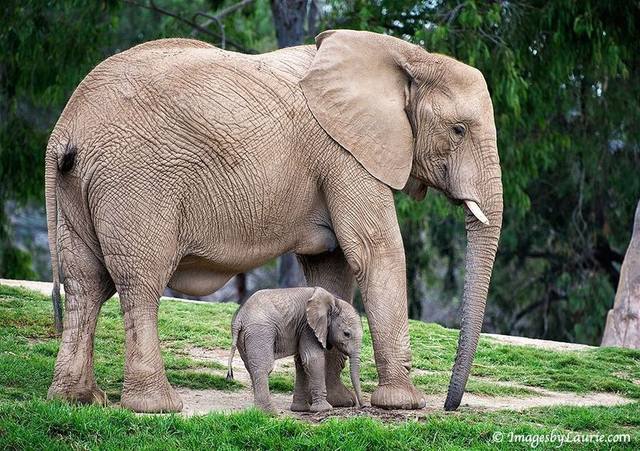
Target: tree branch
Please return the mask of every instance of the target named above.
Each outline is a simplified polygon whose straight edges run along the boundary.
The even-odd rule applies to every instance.
[[[216,13],[215,16],[219,20],[232,13],[252,3],[253,3],[254,0],[242,0],[242,1],[224,8]]]
[[[547,306],[553,302],[561,301],[567,299],[566,295],[557,291],[555,288],[551,288],[549,292],[541,300],[535,301],[529,304],[522,309],[517,312],[514,316],[509,327],[509,332],[510,334],[514,332],[514,329],[518,322],[527,315],[540,307]]]
[[[199,16],[207,17],[209,19],[201,24],[200,25],[201,27],[205,28],[213,23],[217,23],[221,31],[222,37],[221,35],[222,42],[221,47],[225,48],[224,44],[226,39],[224,28],[224,24],[222,23],[222,19],[226,16],[252,3],[255,0],[243,0],[235,4],[229,6],[219,11],[214,15],[207,14],[202,12],[197,12],[193,17],[193,22],[196,23],[196,18]],[[198,32],[195,28],[190,35],[194,36]]]
[[[194,31],[202,33],[215,38],[228,44],[233,47],[245,53],[254,54],[258,53],[255,49],[251,49],[229,39],[224,36],[210,30],[190,20],[183,17],[176,13],[157,6],[154,0],[149,0],[149,4],[138,3],[132,0],[124,0],[124,3],[130,5],[150,10],[159,14],[171,17],[191,27]],[[208,17],[214,17],[204,13],[199,14]]]
[[[220,39],[221,39],[220,47],[225,50],[226,44],[226,36],[225,32],[224,25],[221,20],[219,20],[216,16],[212,16],[206,13],[200,12],[196,12],[193,17],[193,22],[196,23],[197,17],[201,16],[206,17],[210,19],[200,26],[204,27],[203,28],[209,25],[214,22],[218,25],[221,35]],[[193,36],[197,35],[197,30],[194,29],[191,34]]]

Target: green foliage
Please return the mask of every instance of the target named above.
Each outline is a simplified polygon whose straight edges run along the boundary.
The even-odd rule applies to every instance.
[[[373,2],[331,2],[335,13],[327,19],[326,26],[353,27],[391,34],[478,67],[484,74],[493,98],[503,177],[505,206],[504,227],[490,295],[487,325],[495,330],[573,341],[599,342],[607,309],[612,305],[621,257],[629,241],[633,216],[640,193],[639,150],[640,82],[637,69],[640,41],[631,37],[638,35],[637,2],[519,0],[507,2],[487,2],[478,0],[423,2],[408,0],[381,0]],[[463,229],[456,225],[455,233],[450,233],[456,209],[432,201],[422,206],[403,197],[397,206],[404,232],[417,230],[405,224],[424,221],[428,233],[447,242],[425,240],[420,248],[406,233],[408,264],[427,263],[413,272],[421,272],[424,280],[432,276],[436,266],[461,266]],[[462,277],[457,277],[454,286],[441,292],[447,297],[462,291]],[[425,254],[420,259],[411,253]]]
[[[21,202],[43,199],[44,152],[49,134],[72,91],[92,68],[108,56],[142,42],[165,37],[194,37],[219,44],[214,36],[195,32],[191,26],[174,18],[142,7],[111,0],[88,2],[81,0],[66,0],[48,3],[36,0],[26,1],[11,0],[3,5],[0,32],[0,52],[3,56],[0,65],[0,177],[0,203],[10,198]],[[245,8],[227,16],[223,22],[227,41],[236,42],[248,50],[263,51],[274,50],[275,40],[268,0],[257,0],[253,8]],[[162,8],[191,20],[194,13],[200,11],[209,12],[212,4],[217,8],[228,6],[234,1],[208,1],[187,2],[174,0],[161,3]],[[215,25],[209,25],[206,29],[219,33]],[[150,5],[142,0],[139,5]]]
[[[390,34],[475,65],[484,73],[493,98],[502,166],[505,203],[504,227],[489,298],[486,329],[565,340],[598,343],[606,310],[612,305],[621,259],[629,240],[633,214],[640,193],[639,104],[638,58],[639,54],[637,2],[515,0],[501,3],[476,0],[417,1],[413,0],[327,0],[323,27],[363,29]],[[6,200],[42,202],[44,153],[47,137],[73,89],[93,66],[109,55],[145,41],[163,37],[195,37],[220,45],[220,26],[208,23],[206,33],[196,32],[188,22],[206,23],[206,16],[193,17],[196,12],[216,13],[236,0],[162,0],[153,3],[178,18],[152,10],[152,2],[133,2],[64,0],[56,2],[10,0],[2,7],[0,36],[0,275],[29,278],[29,262],[10,242],[4,209]],[[450,204],[443,196],[430,192],[426,201],[419,204],[398,193],[397,208],[405,240],[412,318],[424,316],[418,300],[429,299],[434,307],[442,310],[459,302],[463,280],[464,233],[461,209]],[[228,49],[262,52],[276,48],[269,0],[258,0],[222,18]]]
[[[32,263],[30,254],[19,249],[9,244],[7,244],[4,248],[0,247],[0,274],[7,278],[14,279],[24,279],[31,280],[35,279],[36,275],[32,268]]]
[[[118,8],[113,1],[88,2],[76,0],[67,0],[56,2],[10,0],[4,3],[0,16],[0,102],[0,211],[0,276],[33,279],[34,275],[29,257],[12,244],[6,222],[5,202],[11,199],[23,204],[28,201],[43,202],[44,154],[49,133],[69,95],[82,78],[104,55],[104,47],[108,42],[108,30],[118,23],[112,14]]]
[[[0,187],[0,203],[9,198],[18,200],[41,199],[43,190],[44,152],[49,131],[70,93],[82,78],[104,55],[104,45],[108,43],[108,30],[118,24],[113,14],[116,7],[115,2],[105,1],[88,3],[77,0],[66,0],[49,3],[38,1],[10,1],[3,6],[0,33],[0,52],[3,56],[0,68],[2,72],[0,92],[0,177],[3,181]]]
[[[213,35],[195,31],[191,25],[168,15],[149,9],[151,3],[145,0],[129,3],[112,0],[89,2],[82,0],[65,0],[53,2],[34,0],[8,0],[0,12],[0,112],[0,237],[0,276],[24,279],[35,278],[30,263],[11,242],[6,223],[5,204],[9,199],[25,205],[29,201],[44,205],[44,158],[48,137],[73,90],[90,70],[108,56],[145,41],[168,37],[196,38],[221,45],[220,39]],[[251,7],[242,8],[224,17],[223,22],[228,49],[235,49],[234,43],[245,51],[260,52],[274,50],[275,37],[268,0],[256,0]],[[206,23],[207,17],[192,18],[196,12],[213,13],[236,2],[232,0],[220,1],[194,1],[169,0],[155,3],[161,8],[200,25]],[[219,26],[213,24],[202,27],[216,34],[220,34]]]

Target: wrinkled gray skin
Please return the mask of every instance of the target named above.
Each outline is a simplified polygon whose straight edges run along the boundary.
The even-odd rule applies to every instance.
[[[260,291],[251,296],[235,315],[232,324],[232,345],[229,361],[227,378],[233,378],[232,361],[236,346],[251,377],[256,407],[271,412],[275,412],[270,396],[268,378],[276,359],[295,355],[296,374],[294,395],[291,410],[318,412],[333,409],[327,401],[327,391],[325,381],[325,353],[327,349],[335,349],[350,358],[351,381],[356,393],[356,407],[362,406],[360,383],[360,354],[362,339],[362,330],[359,315],[349,303],[337,298],[321,287],[266,290]]]
[[[48,396],[78,401],[105,403],[105,395],[96,385],[93,368],[93,338],[100,305],[118,290],[125,324],[125,366],[121,405],[139,412],[181,411],[182,402],[167,380],[161,356],[157,327],[158,299],[166,285],[192,295],[212,293],[235,274],[255,268],[284,253],[294,251],[302,262],[307,282],[350,302],[358,282],[371,329],[379,382],[370,402],[384,408],[422,408],[426,399],[410,382],[411,357],[408,332],[405,258],[393,200],[393,189],[403,189],[418,200],[424,197],[428,185],[442,191],[454,201],[469,206],[466,218],[468,241],[460,339],[445,408],[454,410],[460,403],[476,349],[502,220],[502,186],[491,100],[484,79],[478,70],[392,37],[363,32],[339,31],[320,34],[315,45],[290,48],[262,55],[243,55],[221,50],[199,41],[174,39],[149,42],[109,58],[94,69],[76,89],[52,133],[46,153],[46,197],[55,286],[58,290],[58,252],[65,277],[66,304],[63,335]],[[334,406],[352,406],[356,401],[339,379],[345,357],[333,350],[326,358],[327,401]]]

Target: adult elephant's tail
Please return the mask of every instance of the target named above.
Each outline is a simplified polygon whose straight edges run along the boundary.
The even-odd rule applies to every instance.
[[[66,172],[73,168],[77,151],[74,146],[66,145],[58,163],[58,151],[57,146],[50,144],[47,150],[45,161],[45,190],[48,236],[53,281],[52,298],[55,327],[58,333],[62,333],[63,327],[63,316],[60,292],[60,284],[58,250],[57,235],[57,179],[59,173]]]

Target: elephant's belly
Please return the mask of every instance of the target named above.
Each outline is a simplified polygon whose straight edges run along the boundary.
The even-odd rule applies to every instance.
[[[314,255],[335,250],[338,245],[335,235],[329,227],[320,226],[316,224],[312,224],[305,229],[293,250],[294,252],[300,255]]]
[[[227,283],[236,273],[223,272],[219,271],[212,264],[205,260],[194,256],[188,256],[183,258],[169,281],[168,286],[173,289],[192,296],[202,296],[210,294],[216,291]]]
[[[298,337],[293,334],[291,330],[286,332],[291,332],[285,336],[277,335],[274,345],[274,357],[276,360],[288,357],[297,354],[298,350]]]

